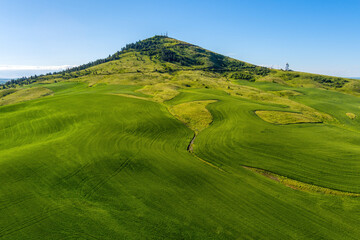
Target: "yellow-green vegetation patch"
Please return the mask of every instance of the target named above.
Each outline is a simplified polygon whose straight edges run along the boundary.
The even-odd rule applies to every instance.
[[[290,97],[295,96],[302,95],[302,93],[292,90],[283,90],[279,91],[275,91],[271,92],[281,97]]]
[[[207,100],[205,101],[196,101],[184,103],[176,105],[169,107],[169,110],[171,114],[172,114],[178,119],[183,122],[191,129],[197,133],[201,131],[210,125],[213,119],[211,114],[206,108],[207,105],[211,103],[216,102],[216,100]]]
[[[349,82],[345,84],[343,88],[341,88],[341,92],[342,90],[343,92],[355,95],[359,95],[360,93],[360,81],[358,80],[354,81],[349,81]]]
[[[31,100],[39,98],[48,95],[52,94],[52,92],[50,89],[43,87],[35,87],[31,88],[19,90],[18,90],[10,94],[8,94],[3,97],[1,97],[0,101],[0,105],[8,105]]]
[[[290,96],[294,96],[301,95],[302,93],[292,90],[270,91],[266,91],[258,89],[253,87],[247,86],[243,86],[231,83],[226,83],[226,90],[224,84],[220,87],[233,96],[237,96],[242,98],[249,99],[257,101],[264,103],[270,103],[284,105],[288,106],[290,111],[301,112],[305,116],[311,119],[316,119],[315,123],[316,122],[329,122],[334,121],[333,117],[326,113],[320,112],[315,109],[301,103],[299,103],[289,98]]]
[[[305,115],[301,113],[288,112],[282,111],[266,111],[260,110],[254,112],[262,119],[267,122],[275,124],[286,124],[307,123],[320,123],[321,121],[317,118],[309,115]]]
[[[267,76],[257,79],[256,82],[267,82],[276,83],[284,85],[287,85],[285,81],[279,77],[273,76],[269,75],[271,76]]]
[[[153,100],[157,102],[163,102],[169,100],[173,98],[180,93],[177,91],[178,87],[174,85],[166,83],[159,83],[157,84],[151,85],[147,85],[143,88],[136,91],[144,94],[153,96]]]
[[[134,95],[126,94],[116,93],[111,94],[113,95],[125,97],[139,99],[143,100],[147,100],[148,101],[152,99],[148,98],[147,98]]]
[[[347,116],[351,119],[355,119],[356,117],[357,116],[353,113],[346,113]]]
[[[149,56],[143,55],[133,52],[128,53],[124,53],[118,60],[112,61],[83,70],[82,69],[82,73],[98,74],[98,75],[102,74],[104,75],[118,73],[116,74],[123,73],[133,73],[147,71],[154,71],[157,66],[151,61]]]
[[[318,186],[306,183],[292,179],[261,169],[250,167],[245,167],[245,168],[263,175],[271,179],[279,182],[293,189],[308,192],[317,193],[328,194],[332,195],[343,196],[360,197],[360,193],[354,193],[336,190],[328,188]]]
[[[12,88],[8,89],[6,89],[0,90],[0,98],[2,98],[13,93],[17,91],[16,89]]]

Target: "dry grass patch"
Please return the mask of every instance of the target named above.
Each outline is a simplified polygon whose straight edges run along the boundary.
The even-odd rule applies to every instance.
[[[255,111],[256,114],[262,119],[267,122],[275,124],[286,124],[307,123],[320,123],[321,121],[317,118],[307,115],[305,115],[301,113],[288,112],[280,111]]]
[[[4,98],[4,97],[13,93],[17,91],[16,89],[12,88],[8,89],[0,90],[0,98]]]
[[[351,120],[352,118],[352,120],[356,118],[356,115],[353,113],[346,113],[346,117],[347,115]]]
[[[270,76],[267,76],[257,79],[256,82],[266,82],[277,83],[283,85],[287,85],[287,84],[284,80],[279,77],[277,77],[269,75]]]
[[[302,95],[302,93],[292,90],[283,90],[279,91],[273,91],[271,92],[278,96],[283,97],[290,97],[295,96]]]
[[[174,115],[178,119],[183,122],[191,129],[196,133],[198,133],[209,126],[213,119],[211,114],[206,108],[207,105],[211,103],[216,102],[216,100],[207,100],[205,101],[196,101],[184,103],[169,107],[170,113]]]
[[[52,94],[52,92],[50,89],[42,87],[33,87],[35,88],[24,89],[14,92],[5,96],[0,99],[0,105],[8,105],[31,100],[35,99]]]
[[[281,183],[293,189],[308,192],[317,193],[328,194],[332,195],[343,196],[360,197],[360,193],[354,193],[336,190],[328,188],[318,186],[302,182],[292,179],[261,169],[249,167],[243,167],[254,172],[256,172],[266,177]]]
[[[147,85],[143,88],[136,91],[147,95],[153,96],[153,100],[157,102],[163,102],[171,99],[178,95],[179,94],[178,90],[177,92],[178,86],[167,83],[157,83],[159,84],[151,85]]]
[[[150,99],[145,97],[136,96],[136,95],[125,94],[117,93],[114,93],[110,95],[113,95],[125,97],[139,99],[148,101],[152,99]]]

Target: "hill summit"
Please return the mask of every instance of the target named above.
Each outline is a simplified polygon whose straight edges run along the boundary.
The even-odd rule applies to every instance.
[[[136,73],[151,74],[155,72],[159,73],[170,74],[181,71],[200,71],[219,74],[218,76],[224,77],[229,80],[263,81],[270,82],[275,82],[280,84],[294,86],[317,87],[328,89],[332,88],[338,90],[345,92],[352,93],[360,92],[360,83],[353,80],[335,77],[290,71],[277,70],[259,66],[231,58],[176,39],[165,36],[156,36],[134,43],[128,44],[119,51],[114,54],[102,59],[56,73],[50,73],[46,75],[35,76],[13,80],[4,84],[0,85],[1,88],[15,87],[19,85],[25,85],[37,82],[50,82],[74,79],[84,80],[85,75],[95,81],[94,76],[104,76],[98,83],[104,81],[110,83],[108,75],[113,75],[125,73]]]

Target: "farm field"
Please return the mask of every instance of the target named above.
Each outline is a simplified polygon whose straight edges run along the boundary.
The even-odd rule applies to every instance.
[[[360,239],[360,97],[359,81],[354,80],[268,69],[224,57],[190,44],[166,37],[154,37],[128,47],[105,61],[71,71],[24,80],[4,86],[0,93],[0,239],[327,239]]]

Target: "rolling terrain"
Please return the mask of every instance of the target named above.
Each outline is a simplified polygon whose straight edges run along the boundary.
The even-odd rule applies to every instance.
[[[0,86],[0,239],[327,239],[360,239],[360,233],[360,81],[299,72],[268,69],[223,56],[194,45],[163,36],[156,36],[127,46],[112,56],[59,73],[20,79]]]

